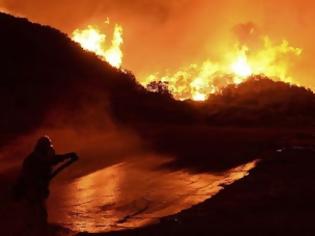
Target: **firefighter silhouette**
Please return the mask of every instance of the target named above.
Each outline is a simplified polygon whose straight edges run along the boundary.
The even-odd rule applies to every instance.
[[[76,153],[69,153],[60,155],[56,154],[51,140],[47,135],[39,139],[32,153],[26,157],[23,163],[22,169],[15,187],[14,190],[14,195],[15,199],[25,202],[29,216],[33,219],[33,223],[37,225],[36,227],[46,225],[47,223],[47,219],[46,200],[49,195],[49,186],[50,182],[58,173],[77,160],[79,159]],[[60,167],[55,168],[56,166]]]

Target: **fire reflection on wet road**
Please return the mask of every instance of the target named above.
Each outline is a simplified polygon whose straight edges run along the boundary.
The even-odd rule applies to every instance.
[[[65,184],[54,183],[52,187],[52,193],[48,203],[49,217],[50,222],[56,223],[62,225],[75,231],[102,232],[138,227],[157,221],[161,217],[174,214],[206,200],[222,189],[222,185],[230,184],[246,175],[249,170],[254,167],[256,162],[246,164],[222,173],[211,173],[193,174],[185,170],[174,171],[158,168],[163,162],[157,158],[146,158],[139,161],[134,160],[117,164],[79,178]]]

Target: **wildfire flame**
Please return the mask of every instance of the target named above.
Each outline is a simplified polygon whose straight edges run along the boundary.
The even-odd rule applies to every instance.
[[[253,72],[251,67],[248,62],[248,59],[245,53],[245,49],[246,49],[245,47],[244,50],[241,51],[239,56],[236,59],[234,63],[232,63],[231,68],[232,71],[236,76],[241,77],[246,77],[250,76]]]
[[[288,71],[291,61],[302,54],[302,49],[290,46],[288,41],[284,40],[280,43],[276,44],[271,41],[269,37],[266,36],[262,38],[260,48],[251,49],[246,45],[238,43],[233,47],[222,54],[221,59],[215,62],[208,59],[198,64],[191,64],[172,73],[155,73],[139,79],[139,83],[151,91],[159,91],[152,84],[156,83],[156,85],[163,84],[163,88],[167,88],[176,100],[184,100],[191,99],[197,101],[203,101],[207,99],[210,94],[219,92],[225,87],[231,84],[239,84],[247,80],[249,76],[262,74],[270,78],[292,83],[293,79],[288,75]],[[73,32],[72,39],[77,42],[85,49],[95,53],[116,68],[120,68],[122,64],[123,54],[121,47],[123,40],[123,28],[116,24],[114,30],[111,44],[109,47],[106,43],[107,36],[98,27],[89,25],[85,30],[78,29]],[[110,24],[107,18],[106,24]]]
[[[123,45],[123,29],[120,25],[116,24],[114,30],[111,44],[109,47],[106,43],[107,35],[101,32],[101,31],[98,27],[90,25],[85,29],[76,29],[72,34],[72,40],[80,44],[83,49],[93,52],[97,55],[103,60],[107,62],[114,67],[120,68],[122,64],[123,54],[121,48],[122,43]],[[104,23],[108,24],[109,20]]]
[[[288,74],[289,65],[294,57],[301,55],[302,49],[293,47],[285,40],[278,44],[273,44],[269,37],[262,38],[263,45],[261,49],[252,50],[245,45],[241,45],[237,44],[234,49],[224,53],[221,61],[215,62],[206,60],[200,64],[192,64],[181,69],[171,74],[166,72],[164,75],[157,73],[149,75],[139,82],[148,88],[148,85],[155,81],[160,81],[166,84],[175,99],[182,100],[191,99],[197,101],[205,101],[210,94],[219,92],[223,88],[230,84],[239,84],[247,80],[249,76],[263,74],[273,79],[278,79],[292,84],[293,80]]]

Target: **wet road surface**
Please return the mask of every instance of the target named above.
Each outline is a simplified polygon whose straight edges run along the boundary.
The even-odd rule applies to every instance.
[[[240,166],[224,172],[216,173],[192,173],[185,169],[176,171],[163,169],[159,168],[164,161],[158,158],[153,157],[140,160],[131,160],[110,166],[88,175],[67,182],[61,183],[57,181],[52,185],[52,193],[48,202],[49,217],[49,221],[63,226],[77,232],[104,232],[139,227],[156,222],[162,217],[175,214],[183,210],[191,207],[206,200],[222,189],[224,185],[228,185],[241,178],[247,175],[248,170],[255,166],[255,162]]]

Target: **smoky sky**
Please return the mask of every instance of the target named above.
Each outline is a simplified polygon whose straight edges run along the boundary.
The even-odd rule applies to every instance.
[[[33,21],[53,26],[69,34],[75,29],[84,27],[89,24],[102,24],[108,16],[112,22],[121,24],[124,29],[124,66],[139,76],[149,73],[169,69],[174,69],[187,64],[199,62],[206,58],[215,59],[236,39],[247,37],[242,31],[248,27],[254,27],[256,35],[269,35],[276,43],[286,38],[292,45],[304,49],[301,59],[292,67],[292,76],[302,84],[315,88],[315,82],[312,78],[315,74],[315,70],[312,62],[315,54],[315,49],[312,36],[315,35],[315,26],[313,22],[315,15],[315,3],[307,0],[296,1],[284,0],[258,0],[254,1],[248,0],[125,0],[56,0],[52,1],[44,0],[0,0],[0,6],[13,14],[25,16]]]

